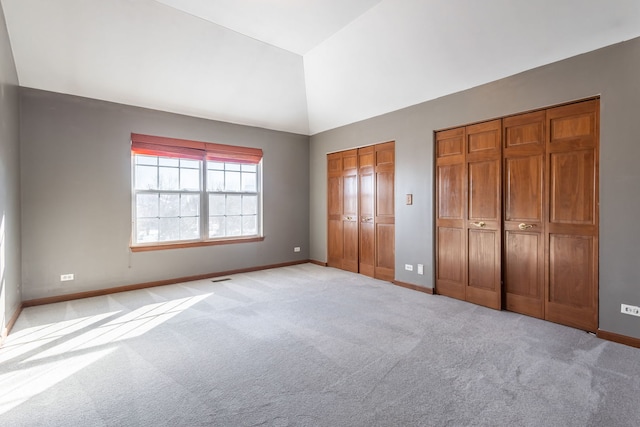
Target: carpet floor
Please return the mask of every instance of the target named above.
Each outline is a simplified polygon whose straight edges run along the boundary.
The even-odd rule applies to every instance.
[[[24,309],[0,353],[0,426],[525,426],[640,426],[640,350],[604,340],[579,330],[504,311],[497,311],[440,296],[432,296],[359,275],[308,264],[234,275],[222,281],[203,280]]]

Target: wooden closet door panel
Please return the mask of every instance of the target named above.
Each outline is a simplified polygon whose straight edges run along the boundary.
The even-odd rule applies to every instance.
[[[358,175],[352,175],[343,177],[344,187],[344,192],[345,208],[343,216],[343,236],[344,256],[342,264],[342,269],[358,273],[358,205],[357,201],[358,193]]]
[[[544,277],[544,242],[542,233],[506,230],[505,235],[504,249],[505,257],[505,283],[507,295],[507,309],[529,315],[541,318],[543,314],[542,305],[544,294],[542,285]],[[512,296],[515,301],[508,301]]]
[[[577,309],[590,306],[594,298],[594,288],[589,285],[593,283],[594,259],[594,247],[595,239],[589,236],[551,234],[550,239],[550,262],[549,271],[550,277],[549,300],[556,304],[573,307]]]
[[[436,293],[454,298],[465,300],[465,291],[467,264],[467,258],[465,228],[466,205],[465,200],[465,175],[464,154],[439,160],[436,166],[436,249]],[[458,139],[464,143],[464,130]]]
[[[327,190],[328,204],[328,266],[358,272],[358,185],[357,150],[348,150],[327,155],[327,164],[328,186]]]
[[[343,245],[344,249],[342,269],[353,272],[358,272],[359,242],[358,203],[358,160],[357,149],[342,152],[343,164],[342,178],[343,186]]]
[[[458,299],[465,300],[465,283],[467,259],[466,252],[466,241],[463,228],[437,227],[436,234],[436,279],[437,293],[443,295]]]
[[[499,292],[500,280],[500,271],[496,270],[495,265],[500,262],[497,258],[501,255],[496,249],[499,245],[499,234],[492,230],[481,230],[469,229],[468,246],[469,292],[474,292],[476,288],[495,292]]]
[[[328,237],[328,256],[327,263],[329,267],[342,268],[342,261],[344,256],[343,237],[343,194],[342,171],[342,156],[340,152],[327,155],[327,164],[328,180],[327,185]]]
[[[595,151],[592,147],[568,152],[550,153],[550,176],[551,180],[550,197],[550,222],[554,224],[570,224],[593,225],[595,216]]]
[[[374,276],[379,279],[391,281],[395,280],[395,142],[389,142],[375,145],[375,213],[374,217],[375,231],[376,261],[374,271]]]
[[[328,260],[327,264],[328,266],[342,269],[344,255],[343,240],[344,232],[343,227],[343,223],[341,220],[335,221],[330,220],[328,224]]]
[[[437,187],[436,191],[439,202],[437,205],[437,219],[442,220],[455,220],[462,221],[465,217],[465,172],[463,162],[452,164],[441,164],[436,166]]]
[[[462,300],[466,300],[467,253],[466,249],[467,241],[465,224],[466,218],[466,198],[465,127],[436,132],[435,137],[435,155],[436,159],[435,172],[436,187],[435,192],[436,209],[435,214],[436,228],[435,291],[439,294]]]
[[[546,111],[541,111],[514,116],[503,119],[504,157],[504,249],[503,253],[505,309],[538,318],[544,318],[544,268],[545,264],[544,235],[545,226],[544,215],[545,199],[544,184],[546,139],[545,132]]]
[[[549,133],[546,170],[549,181],[547,192],[548,199],[546,241],[548,257],[547,263],[545,319],[552,321],[595,332],[598,326],[598,237],[599,233],[598,202],[599,100],[593,100],[547,110],[547,125]]]
[[[468,163],[469,194],[468,211],[468,219],[471,221],[490,221],[495,222],[499,221],[501,205],[495,202],[500,200],[501,185],[500,166],[500,159],[489,159]],[[496,229],[500,224],[495,224]]]
[[[394,279],[395,263],[395,226],[392,224],[384,223],[376,224],[376,246],[377,244],[376,256],[375,277],[382,280],[393,281]]]
[[[504,278],[505,308],[511,311],[539,318],[544,318],[544,234],[539,232],[531,232],[515,230],[504,230]]]
[[[505,221],[514,222],[523,222],[536,223],[537,230],[544,221],[543,217],[544,195],[543,179],[544,173],[544,153],[518,155],[514,153],[505,158],[504,165],[505,172],[504,176],[505,186]]]
[[[481,305],[500,310],[502,306],[501,271],[502,196],[502,180],[501,176],[502,164],[501,136],[502,130],[501,119],[466,127],[467,218],[466,227],[468,264],[467,269],[466,300]]]
[[[358,150],[359,164],[359,199],[360,217],[359,260],[359,273],[372,277],[374,277],[376,260],[375,245],[376,240],[375,233],[375,169],[375,150],[373,146],[362,148]]]

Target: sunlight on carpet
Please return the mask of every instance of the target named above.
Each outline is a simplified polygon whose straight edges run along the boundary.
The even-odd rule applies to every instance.
[[[119,316],[119,310],[86,317],[62,321],[23,329],[11,335],[4,347],[0,349],[0,364],[28,354],[33,354],[20,362],[18,369],[0,376],[0,415],[10,410],[99,360],[116,350],[116,346],[109,346],[120,341],[137,337],[142,335],[210,296],[211,293],[145,305],[137,309]]]

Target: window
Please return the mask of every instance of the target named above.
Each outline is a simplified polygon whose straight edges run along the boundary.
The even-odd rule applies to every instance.
[[[258,229],[258,194],[257,190],[258,180],[257,174],[258,170],[258,165],[224,162],[207,162],[207,185],[209,212],[208,229],[210,238],[233,236],[257,235]]]
[[[132,134],[133,220],[132,249],[145,250],[169,247],[225,243],[261,239],[260,180],[262,151],[257,149],[174,139],[136,134]]]

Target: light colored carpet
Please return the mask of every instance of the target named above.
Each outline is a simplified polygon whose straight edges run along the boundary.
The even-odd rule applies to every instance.
[[[640,424],[640,350],[605,341],[581,331],[508,312],[499,312],[444,297],[424,294],[344,271],[306,264],[231,276],[231,280],[216,282],[205,280],[25,309],[0,353],[0,424],[10,426],[537,426],[636,426]]]

